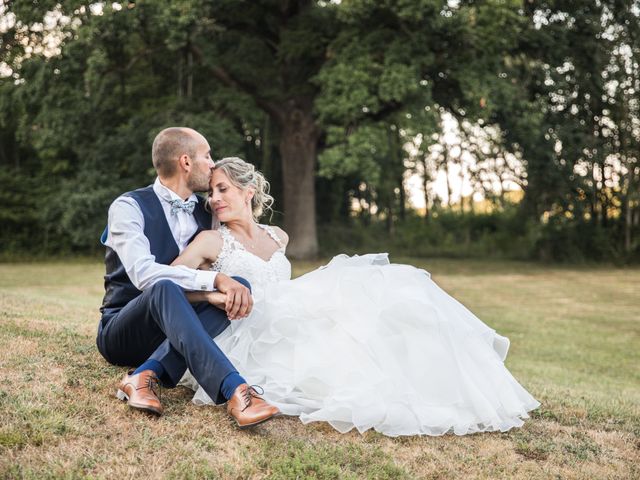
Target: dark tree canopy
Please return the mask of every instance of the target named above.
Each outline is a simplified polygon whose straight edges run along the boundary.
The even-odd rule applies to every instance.
[[[0,162],[2,250],[92,251],[106,215],[106,207],[120,193],[153,180],[149,147],[156,132],[169,125],[186,125],[202,131],[212,146],[214,156],[240,155],[258,166],[271,179],[277,213],[273,221],[282,222],[292,238],[289,253],[300,258],[318,253],[318,225],[362,219],[367,224],[379,220],[392,236],[398,226],[411,225],[406,180],[412,172],[420,177],[424,191],[426,221],[435,221],[442,202],[432,187],[438,173],[455,168],[500,211],[508,207],[502,180],[510,178],[523,189],[524,199],[513,209],[518,227],[508,224],[513,234],[536,239],[528,253],[562,257],[562,244],[580,240],[583,250],[630,257],[640,249],[640,167],[637,156],[640,133],[638,96],[639,10],[633,2],[438,1],[434,0],[394,1],[150,1],[103,3],[40,0],[36,2],[9,1],[0,7]],[[455,119],[459,141],[455,147],[443,141],[445,118]],[[473,208],[473,200],[461,198],[458,209]],[[488,178],[501,178],[499,193]],[[465,154],[474,158],[473,165],[465,165]]]

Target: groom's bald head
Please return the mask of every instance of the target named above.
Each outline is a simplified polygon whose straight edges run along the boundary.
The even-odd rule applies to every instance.
[[[182,155],[187,155],[192,158],[195,158],[197,146],[203,137],[193,129],[183,127],[171,127],[163,130],[155,137],[152,148],[152,157],[153,165],[159,176],[164,178],[171,177],[177,172],[178,160]]]

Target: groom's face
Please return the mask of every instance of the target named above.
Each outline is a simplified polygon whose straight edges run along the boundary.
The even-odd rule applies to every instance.
[[[211,157],[210,147],[205,138],[199,135],[194,157],[192,159],[192,168],[189,174],[188,181],[188,187],[193,191],[207,191],[208,189],[214,163]]]

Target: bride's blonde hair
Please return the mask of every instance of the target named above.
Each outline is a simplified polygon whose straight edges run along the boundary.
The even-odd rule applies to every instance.
[[[266,210],[271,210],[271,206],[274,202],[274,198],[269,193],[270,189],[270,185],[262,173],[256,170],[253,165],[238,157],[226,157],[214,163],[214,169],[219,169],[223,171],[233,185],[244,190],[249,188],[253,190],[254,194],[251,200],[252,215],[256,221],[264,214]]]

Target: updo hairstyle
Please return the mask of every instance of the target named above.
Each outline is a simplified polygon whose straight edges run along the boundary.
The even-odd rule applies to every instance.
[[[269,193],[270,189],[270,185],[261,172],[257,171],[253,165],[238,157],[226,157],[216,162],[214,169],[219,169],[223,171],[233,185],[244,190],[250,188],[254,190],[254,194],[251,200],[252,214],[256,221],[264,214],[266,210],[271,210],[271,206],[274,202],[274,198]]]

